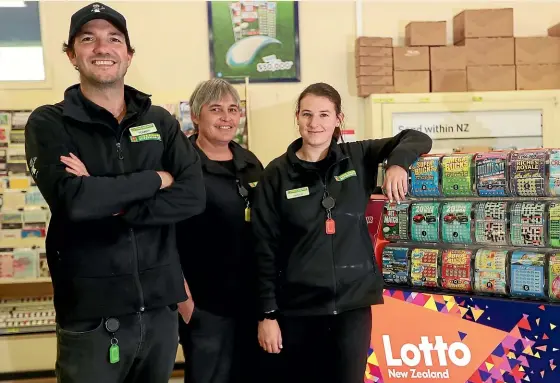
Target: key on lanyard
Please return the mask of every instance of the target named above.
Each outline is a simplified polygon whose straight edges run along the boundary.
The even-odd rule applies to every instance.
[[[333,197],[326,195],[321,202],[322,205],[325,209],[327,213],[327,219],[325,224],[325,228],[326,234],[330,235],[335,234],[336,230],[336,227],[334,219],[332,219],[331,212],[335,205],[335,200]]]
[[[109,360],[111,364],[119,363],[120,359],[120,352],[117,339],[114,334],[117,332],[120,326],[118,319],[114,318],[108,318],[105,323],[106,330],[110,333],[112,337],[110,341],[111,345],[109,349]]]
[[[236,179],[239,196],[240,195],[246,202],[246,207],[244,212],[245,214],[245,222],[250,222],[250,203],[248,197],[249,193],[247,189],[242,185],[239,179],[237,181]]]

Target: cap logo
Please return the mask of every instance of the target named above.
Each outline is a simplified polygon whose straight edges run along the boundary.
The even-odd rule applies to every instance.
[[[105,9],[104,7],[98,4],[94,4],[93,3],[91,12],[99,13],[100,11]]]

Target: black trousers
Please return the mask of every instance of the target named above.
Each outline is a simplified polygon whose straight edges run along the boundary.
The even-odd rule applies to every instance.
[[[370,344],[372,322],[371,309],[367,307],[346,312],[336,315],[300,317],[283,317],[279,320],[283,343],[283,348],[279,354],[282,366],[280,370],[280,380],[285,383],[363,383],[367,364],[367,356]]]
[[[57,325],[57,349],[56,374],[58,383],[130,383],[135,382],[168,383],[174,367],[178,344],[177,308],[165,307],[164,308],[118,317],[121,326],[115,334],[119,347],[120,359],[118,363],[111,364],[109,360],[109,351],[112,335],[105,330],[105,317],[94,321],[65,323]]]
[[[191,320],[187,325],[180,317],[179,322],[180,341],[185,355],[185,383],[249,383],[265,381],[257,378],[261,369],[258,359],[261,352],[258,345],[257,330],[257,320],[251,317],[243,318],[224,317],[195,307]]]

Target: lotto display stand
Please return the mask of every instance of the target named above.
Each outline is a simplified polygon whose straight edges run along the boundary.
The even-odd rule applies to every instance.
[[[560,218],[558,214],[559,192],[557,150],[532,150],[424,156],[411,166],[409,200],[396,204],[385,201],[379,227],[375,231],[375,253],[385,284],[385,304],[373,307],[372,347],[366,377],[370,382],[431,382],[442,380],[459,383],[508,382],[560,382],[560,371],[555,368],[560,347],[560,303]]]

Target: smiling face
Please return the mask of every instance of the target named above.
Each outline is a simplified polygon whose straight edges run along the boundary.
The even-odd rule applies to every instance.
[[[299,106],[299,110],[296,116],[300,134],[303,140],[303,144],[315,147],[324,147],[330,145],[336,127],[340,127],[343,117],[342,113],[337,115],[334,104],[329,98],[312,94],[307,94],[301,100]]]
[[[95,19],[85,24],[74,39],[73,49],[68,51],[67,54],[72,64],[78,68],[82,82],[86,82],[97,86],[106,86],[120,83],[124,83],[124,77],[130,64],[132,59],[132,54],[128,50],[124,34],[107,21],[100,19]]]
[[[198,125],[199,134],[209,141],[224,144],[229,143],[235,136],[240,119],[240,113],[239,106],[235,99],[231,94],[226,94],[221,100],[209,103],[202,106],[199,117],[192,115],[191,117],[194,123]]]

